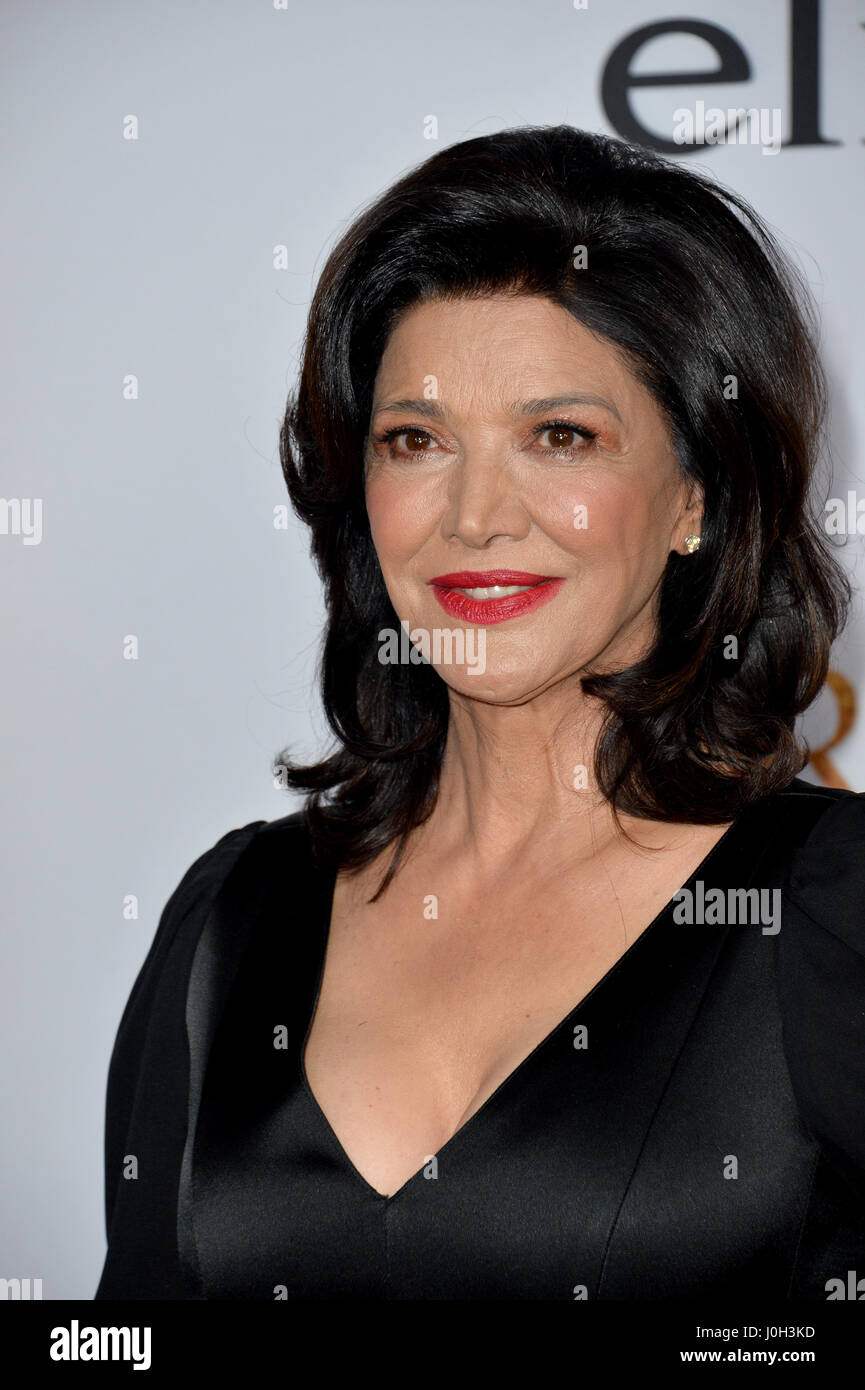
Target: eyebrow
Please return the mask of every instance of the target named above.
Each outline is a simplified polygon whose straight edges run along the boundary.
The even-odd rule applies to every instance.
[[[516,402],[509,411],[514,416],[529,416],[547,413],[568,405],[598,405],[607,410],[621,422],[620,412],[611,401],[591,393],[576,393],[564,395],[534,398]],[[443,419],[446,414],[445,408],[436,399],[416,398],[407,398],[384,402],[373,407],[373,415],[388,411],[400,411],[413,413],[431,419]]]

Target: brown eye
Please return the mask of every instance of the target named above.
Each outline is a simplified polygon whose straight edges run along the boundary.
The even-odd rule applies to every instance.
[[[570,458],[584,452],[591,442],[597,438],[597,432],[583,425],[573,426],[564,421],[548,422],[538,428],[535,433],[543,451],[549,454],[557,452]]]
[[[411,454],[416,455],[431,452],[436,440],[422,427],[400,426],[388,430],[382,434],[373,436],[373,442],[387,451],[387,456],[393,459],[403,458]]]
[[[418,431],[407,431],[404,436],[406,449],[410,452],[421,452],[425,450],[429,443],[429,436]]]

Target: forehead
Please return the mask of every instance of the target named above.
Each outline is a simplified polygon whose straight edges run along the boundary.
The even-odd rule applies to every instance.
[[[478,411],[506,415],[518,403],[579,393],[611,402],[613,413],[630,430],[668,433],[665,414],[618,346],[593,332],[560,305],[542,295],[501,295],[424,300],[402,311],[389,336],[375,379],[373,411],[388,410],[388,403],[432,395],[446,411],[466,418]]]
[[[375,387],[376,407],[388,397],[416,395],[430,376],[435,378],[438,396],[452,400],[481,396],[509,401],[518,398],[548,396],[576,389],[613,391],[622,409],[657,411],[656,403],[616,346],[591,331],[563,307],[540,295],[495,294],[483,297],[426,300],[402,310],[389,336],[379,365]]]

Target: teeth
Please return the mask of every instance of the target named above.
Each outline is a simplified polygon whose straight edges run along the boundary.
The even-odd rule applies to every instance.
[[[523,585],[501,586],[496,585],[490,587],[468,588],[457,589],[456,591],[476,601],[482,601],[510,596],[529,591],[536,586],[530,585]]]

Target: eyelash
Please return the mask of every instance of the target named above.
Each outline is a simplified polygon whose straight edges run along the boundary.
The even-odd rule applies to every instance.
[[[550,420],[537,425],[533,431],[535,437],[551,430],[561,430],[576,434],[589,443],[598,438],[598,432],[566,420]],[[412,426],[396,426],[372,438],[379,444],[387,444],[399,436],[411,434],[422,435],[432,440],[433,436],[425,428]],[[541,452],[547,455],[555,455],[561,457],[572,457],[584,451],[584,446],[572,446],[567,447],[541,446]],[[417,451],[417,456],[421,456],[426,451]],[[400,457],[410,457],[408,453]]]

